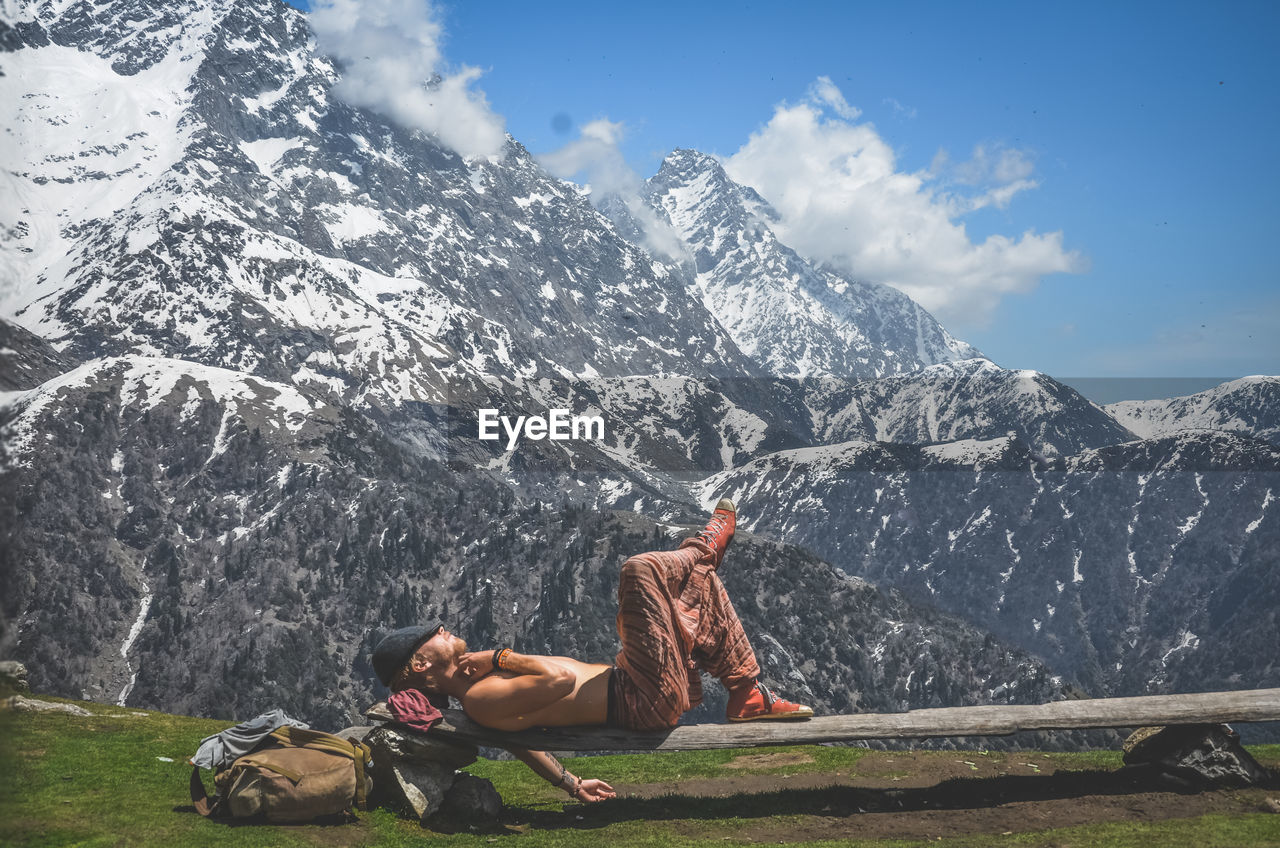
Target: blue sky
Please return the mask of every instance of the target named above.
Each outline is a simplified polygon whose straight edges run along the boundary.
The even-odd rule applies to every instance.
[[[445,74],[469,65],[481,72],[469,82],[514,136],[537,155],[555,151],[606,119],[620,155],[640,177],[649,177],[672,147],[693,147],[737,163],[730,173],[773,181],[775,190],[824,175],[741,149],[756,135],[758,147],[822,145],[825,151],[871,137],[878,152],[863,166],[889,165],[914,194],[905,201],[948,211],[945,233],[970,267],[967,282],[948,281],[941,242],[916,245],[938,261],[902,271],[906,290],[934,311],[949,329],[1006,367],[1039,369],[1060,378],[1219,378],[1280,371],[1280,276],[1270,242],[1280,218],[1280,171],[1275,160],[1280,122],[1280,3],[1045,4],[863,3],[727,4],[437,3],[411,11],[434,19],[433,39]],[[839,253],[810,209],[788,220],[807,254]],[[896,277],[893,264],[867,264],[870,248],[847,259],[866,278]],[[911,212],[887,194],[874,220],[891,236],[894,216]],[[1028,232],[1027,243],[993,255],[978,249],[991,236],[1017,242]],[[781,117],[811,118],[799,135],[783,134]],[[1001,261],[1017,269],[996,280]]]

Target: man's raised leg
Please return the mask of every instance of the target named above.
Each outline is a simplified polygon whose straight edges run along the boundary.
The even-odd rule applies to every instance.
[[[729,721],[771,720],[808,718],[813,715],[812,709],[780,698],[758,681],[760,670],[747,636],[715,568],[722,560],[736,522],[736,511],[731,500],[722,498],[707,529],[684,542],[682,547],[705,548],[704,556],[695,568],[701,579],[690,580],[680,601],[695,604],[700,612],[692,656],[698,666],[721,681],[729,693],[727,716]],[[722,513],[729,513],[728,522],[721,520]]]
[[[722,499],[706,529],[684,541],[678,550],[646,553],[630,558],[623,567],[619,583],[618,629],[623,647],[617,658],[615,697],[620,715],[614,718],[637,730],[674,726],[681,713],[701,702],[700,668],[719,678],[730,692],[729,719],[739,721],[767,718],[802,718],[813,714],[810,709],[779,699],[757,682],[759,667],[743,628],[716,572],[735,529],[736,513],[732,502]]]

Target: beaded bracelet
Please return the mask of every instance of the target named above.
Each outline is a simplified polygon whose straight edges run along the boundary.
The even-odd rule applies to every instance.
[[[581,786],[581,779],[571,775],[567,772],[567,768],[561,763],[561,774],[559,779],[555,785],[563,789],[572,796],[576,795]],[[565,785],[566,778],[572,779],[572,789]]]
[[[494,667],[498,669],[506,670],[503,664],[506,659],[512,652],[508,647],[500,650],[495,650],[493,660]]]

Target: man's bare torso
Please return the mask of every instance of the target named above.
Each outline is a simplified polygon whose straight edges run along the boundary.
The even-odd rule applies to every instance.
[[[604,724],[607,718],[608,692],[611,666],[586,663],[567,657],[541,657],[545,662],[559,666],[571,672],[576,680],[571,692],[553,703],[502,722],[499,728],[492,721],[487,724],[501,730],[519,730],[533,727]],[[464,711],[470,712],[468,702],[473,698],[481,698],[494,695],[502,687],[502,682],[519,676],[515,673],[503,670],[495,670],[473,684],[461,700]]]

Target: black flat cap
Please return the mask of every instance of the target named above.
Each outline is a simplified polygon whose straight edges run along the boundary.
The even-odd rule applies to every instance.
[[[390,633],[379,642],[372,654],[372,665],[379,679],[384,685],[389,686],[392,679],[408,661],[416,649],[442,629],[444,624],[438,624],[430,627],[418,625],[402,628]]]

